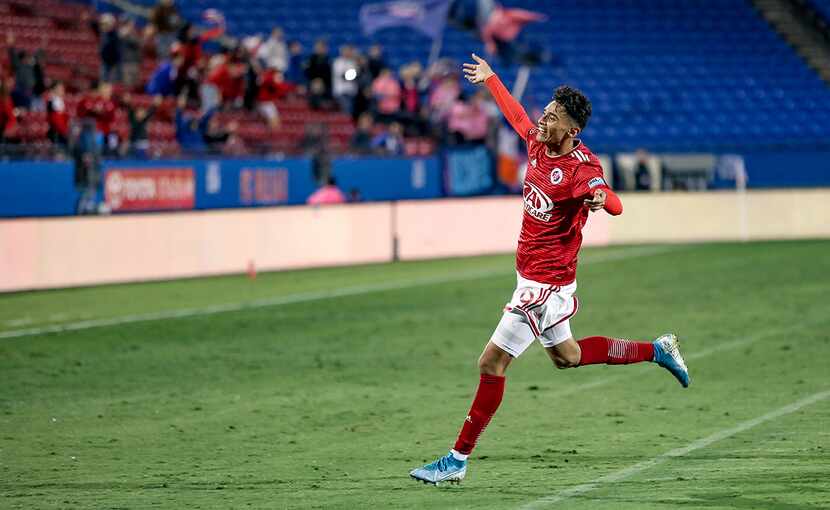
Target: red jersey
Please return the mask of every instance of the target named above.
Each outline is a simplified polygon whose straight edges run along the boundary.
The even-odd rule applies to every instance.
[[[78,107],[77,115],[81,118],[95,118],[97,131],[105,135],[109,135],[113,130],[113,126],[117,108],[115,102],[111,99],[107,99],[96,95],[94,96],[88,96],[82,99]]]
[[[583,200],[592,197],[596,189],[604,189],[610,198],[613,194],[606,184],[600,161],[578,140],[571,151],[562,155],[548,156],[545,144],[536,141],[537,128],[531,123],[523,109],[509,94],[497,77],[491,77],[485,82],[508,120],[527,143],[528,163],[523,189],[524,211],[523,221],[517,249],[516,266],[518,273],[524,278],[545,284],[564,285],[572,283],[576,277],[577,258],[582,242],[582,229],[587,221],[589,210]],[[620,214],[616,210],[612,211],[609,203],[619,203],[615,195],[613,200],[607,200],[609,212]]]
[[[569,153],[552,157],[546,154],[546,146],[535,140],[537,129],[533,128],[527,133],[528,163],[523,189],[524,213],[522,227],[518,243],[516,262],[519,274],[525,278],[542,283],[565,285],[573,282],[576,276],[577,256],[582,243],[582,229],[587,222],[589,211],[583,201],[593,195],[594,189],[608,189],[603,176],[603,170],[597,158],[579,141]]]

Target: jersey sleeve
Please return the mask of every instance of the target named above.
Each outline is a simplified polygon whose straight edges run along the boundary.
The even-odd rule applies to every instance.
[[[611,190],[605,180],[601,166],[586,163],[582,165],[577,169],[576,176],[572,186],[572,197],[576,199],[583,199],[592,196],[596,189],[600,189]]]
[[[514,99],[496,74],[494,74],[486,80],[485,84],[493,97],[502,113],[507,120],[516,132],[527,142],[530,130],[536,128],[530,120],[527,114],[519,102]]]

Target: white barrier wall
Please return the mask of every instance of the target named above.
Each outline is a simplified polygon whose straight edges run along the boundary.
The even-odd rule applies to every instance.
[[[319,208],[297,207],[54,219],[17,219],[0,221],[0,291],[45,288],[244,272],[252,260],[259,270],[269,270],[388,261],[393,258],[393,237],[397,235],[400,258],[416,259],[514,251],[522,217],[522,201],[517,196],[332,206]],[[585,231],[585,245],[765,239],[830,238],[830,189],[755,191],[742,195],[732,192],[639,194],[623,194],[624,214],[613,218],[604,213],[593,214]]]

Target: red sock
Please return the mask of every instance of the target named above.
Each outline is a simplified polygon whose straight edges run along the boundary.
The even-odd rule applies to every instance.
[[[488,424],[498,408],[501,402],[504,393],[505,377],[492,375],[481,374],[478,389],[470,410],[457,439],[454,448],[457,452],[467,455],[471,453],[480,435]]]
[[[640,342],[597,336],[585,338],[577,342],[581,349],[581,357],[579,366],[604,363],[610,365],[635,363],[653,360],[654,354],[652,342]]]

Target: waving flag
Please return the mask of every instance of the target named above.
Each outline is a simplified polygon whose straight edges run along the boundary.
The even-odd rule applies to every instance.
[[[361,7],[359,14],[359,18],[364,35],[368,36],[383,28],[392,27],[406,26],[419,31],[433,39],[437,38],[442,32],[446,22],[450,0],[396,0],[387,2],[368,4]]]

